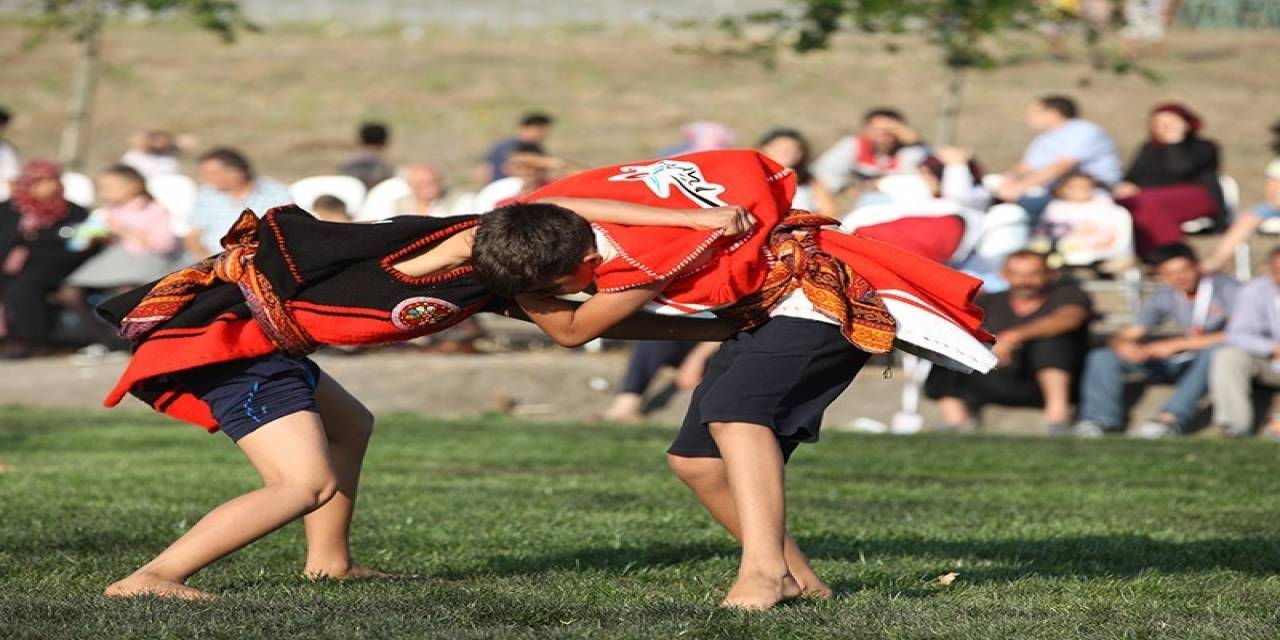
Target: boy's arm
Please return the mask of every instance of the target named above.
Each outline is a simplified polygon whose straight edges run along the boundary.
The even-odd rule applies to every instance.
[[[638,226],[661,226],[700,229],[724,229],[727,235],[736,235],[747,230],[754,224],[754,220],[744,208],[733,206],[706,208],[667,209],[607,199],[593,198],[547,197],[537,201],[560,206],[572,211],[589,221]]]
[[[558,344],[568,347],[576,347],[602,335],[606,331],[641,309],[668,284],[662,280],[642,286],[621,291],[598,293],[578,307],[550,296],[527,294],[517,296],[517,301],[531,320]]]
[[[661,315],[637,311],[603,333],[600,337],[622,340],[678,340],[717,343],[730,337],[737,331],[736,325],[722,318],[696,318]],[[527,322],[534,322],[518,304],[512,304],[508,307],[496,311],[502,315]],[[558,301],[570,307],[578,307],[581,303]]]

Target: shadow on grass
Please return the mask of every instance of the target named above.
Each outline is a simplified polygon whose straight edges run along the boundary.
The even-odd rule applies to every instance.
[[[939,539],[920,537],[900,537],[863,540],[849,537],[827,537],[798,540],[814,560],[883,560],[924,558],[936,561],[939,572],[960,567],[967,582],[1008,581],[1037,576],[1083,577],[1131,577],[1146,573],[1178,574],[1226,570],[1257,576],[1280,574],[1280,546],[1270,539],[1256,538],[1168,541],[1137,534],[1117,534],[1038,539]],[[713,556],[735,557],[738,549],[728,544],[699,543],[689,544],[660,543],[616,548],[592,548],[535,557],[497,557],[489,563],[490,570],[500,575],[525,575],[552,571],[590,569],[624,572],[637,568],[672,566]],[[848,590],[858,585],[836,585]],[[996,566],[972,566],[989,563]]]

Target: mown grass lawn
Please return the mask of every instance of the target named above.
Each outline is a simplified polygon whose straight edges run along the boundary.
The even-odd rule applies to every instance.
[[[1280,447],[1258,442],[1084,442],[976,437],[865,437],[833,433],[797,454],[790,469],[792,529],[841,597],[752,614],[719,610],[716,604],[735,571],[735,548],[664,467],[665,429],[533,424],[498,419],[445,422],[406,414],[383,419],[367,462],[355,535],[360,562],[421,577],[396,582],[312,583],[300,578],[302,534],[296,523],[194,577],[193,584],[224,595],[214,602],[109,601],[98,595],[104,586],[146,560],[219,501],[256,485],[253,471],[229,442],[151,415],[0,410],[0,461],[14,467],[0,476],[0,638],[232,637],[645,638],[1275,638],[1280,630]],[[950,570],[960,575],[949,588],[934,580]]]

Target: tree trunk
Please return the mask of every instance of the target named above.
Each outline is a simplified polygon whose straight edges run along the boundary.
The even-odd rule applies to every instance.
[[[84,21],[80,35],[81,45],[80,60],[69,108],[69,121],[63,133],[60,154],[61,161],[70,169],[80,170],[84,167],[89,144],[100,47],[100,33],[103,19],[100,0],[87,0],[85,8]]]
[[[948,65],[949,77],[942,97],[941,112],[939,117],[934,143],[941,145],[950,145],[955,143],[963,89],[964,67]]]

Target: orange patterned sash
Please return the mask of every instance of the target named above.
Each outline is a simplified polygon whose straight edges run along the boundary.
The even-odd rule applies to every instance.
[[[885,353],[892,350],[896,331],[896,322],[871,284],[852,267],[819,250],[816,243],[816,233],[820,227],[840,224],[835,219],[799,210],[792,210],[771,232],[769,244],[770,257],[769,270],[761,291],[717,313],[750,329],[765,321],[771,309],[793,291],[801,289],[817,310],[840,324],[843,334],[854,346],[871,353]]]
[[[160,280],[122,321],[119,332],[121,336],[135,342],[141,341],[154,330],[176,316],[201,292],[221,283],[235,283],[240,289],[253,317],[270,340],[285,353],[296,357],[315,351],[316,342],[289,314],[267,277],[258,270],[253,259],[257,252],[259,219],[251,210],[245,209],[221,241],[223,252],[175,272]]]

